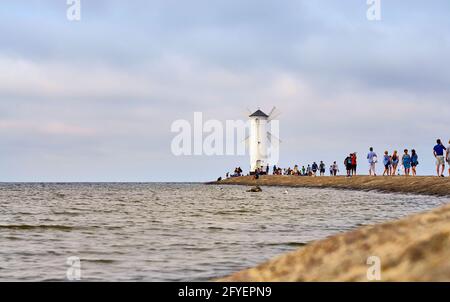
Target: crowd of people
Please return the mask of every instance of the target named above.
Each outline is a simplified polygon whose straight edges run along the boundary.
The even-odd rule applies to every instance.
[[[383,176],[396,176],[394,175],[416,176],[419,163],[419,157],[415,149],[404,149],[401,156],[396,149],[390,155],[389,151],[385,151],[381,160],[384,167]],[[293,169],[291,167],[285,168],[274,166],[272,168],[272,175],[310,176],[325,176],[326,172],[326,164],[321,160],[318,165],[316,161],[311,164],[301,166],[295,165]],[[448,173],[450,177],[450,142],[446,148],[440,139],[438,139],[433,149],[433,154],[436,159],[436,169],[438,177],[445,177],[445,165],[448,164]],[[358,160],[357,153],[355,152],[349,154],[344,160],[344,166],[346,170],[346,176],[351,177],[357,175]],[[379,161],[378,155],[371,146],[366,158],[368,162],[370,176],[377,176],[376,168]],[[258,176],[262,175],[270,175],[270,170],[269,165],[257,169],[249,174]],[[339,175],[339,166],[335,160],[329,167],[329,176],[335,176]],[[227,173],[226,177],[238,177],[243,175],[243,170],[239,167],[235,169],[233,174]]]

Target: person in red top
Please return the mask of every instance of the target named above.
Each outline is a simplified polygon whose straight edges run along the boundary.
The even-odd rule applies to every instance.
[[[356,174],[357,166],[357,157],[356,153],[357,152],[353,153],[351,157],[352,165],[352,172],[351,170],[352,176],[356,176],[357,172]]]

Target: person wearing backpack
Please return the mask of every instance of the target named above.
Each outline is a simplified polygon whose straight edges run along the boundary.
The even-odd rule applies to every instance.
[[[344,161],[344,165],[346,166],[347,173],[347,177],[351,177],[352,165],[352,160],[351,155],[352,157],[351,153],[350,155],[346,157]]]

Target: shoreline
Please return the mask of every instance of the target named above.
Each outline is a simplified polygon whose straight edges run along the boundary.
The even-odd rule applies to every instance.
[[[312,242],[292,252],[284,254],[253,268],[246,269],[215,281],[222,282],[302,282],[309,281],[316,282],[331,281],[344,282],[390,281],[450,281],[450,215],[450,203],[442,207],[423,213],[409,216],[389,222],[361,227],[355,230],[341,233],[322,240]],[[379,261],[380,273],[380,279],[373,280],[368,278],[374,270],[374,261]]]
[[[254,180],[252,176],[245,176],[225,179],[221,181],[209,182],[210,185],[232,185],[255,186],[271,186],[292,187],[315,188],[324,188],[341,189],[365,191],[376,191],[384,193],[401,193],[433,196],[450,197],[450,177],[418,176],[414,177],[396,176],[355,176],[350,178],[343,176],[332,177],[328,176],[307,177],[301,176],[277,176],[269,175],[267,176],[261,176],[259,180]]]

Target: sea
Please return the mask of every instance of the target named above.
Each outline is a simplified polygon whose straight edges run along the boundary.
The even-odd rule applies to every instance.
[[[326,189],[291,188],[285,187],[263,187],[262,193],[248,193],[245,186],[221,186],[187,183],[55,183],[11,184],[0,184],[0,281],[201,281],[209,281],[261,263],[283,253],[295,250],[311,242],[366,225],[387,221],[434,208],[446,203],[449,199],[436,197]]]

